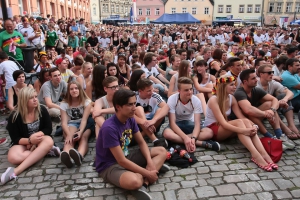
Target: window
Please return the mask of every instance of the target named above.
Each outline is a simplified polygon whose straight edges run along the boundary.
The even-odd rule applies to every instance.
[[[176,13],[176,8],[171,8],[171,13],[174,14]]]
[[[103,11],[104,13],[108,13],[108,4],[103,4]]]
[[[296,13],[300,12],[300,3],[296,3],[295,8],[295,12],[298,12]]]
[[[147,8],[146,10],[146,14],[147,16],[151,15],[150,8]]]
[[[156,8],[155,13],[155,15],[160,15],[160,9],[158,8]]]
[[[187,8],[182,8],[182,13],[186,13],[187,12]]]
[[[115,12],[114,5],[113,3],[111,6],[111,13],[114,13]]]
[[[243,5],[239,5],[239,13],[244,13],[244,10],[245,6]]]
[[[125,9],[125,13],[129,14],[128,13],[128,7],[126,5]]]
[[[247,13],[252,13],[252,5],[247,5]]]
[[[119,13],[119,5],[116,5],[116,13]]]
[[[121,10],[120,9],[120,13],[124,13],[124,7],[122,6],[120,6]]]
[[[196,8],[192,8],[192,13],[193,15],[197,14],[197,9]]]
[[[209,9],[210,8],[206,7],[204,9],[204,14],[207,14],[205,15],[209,14]]]
[[[231,13],[231,5],[226,5],[226,13]]]
[[[290,2],[287,2],[286,5],[286,12],[292,12],[292,4],[294,3]]]
[[[269,6],[269,12],[274,12],[274,3],[270,3]]]
[[[143,15],[142,9],[140,7],[138,10],[138,15]]]
[[[96,15],[96,7],[93,7],[93,15]]]
[[[282,12],[282,3],[277,3],[277,8],[276,12]]]
[[[259,5],[255,5],[255,13],[260,13],[261,11],[261,6]]]
[[[218,13],[223,13],[223,5],[218,5]]]
[[[23,0],[19,0],[18,3],[19,1],[19,9],[21,15],[23,12]]]

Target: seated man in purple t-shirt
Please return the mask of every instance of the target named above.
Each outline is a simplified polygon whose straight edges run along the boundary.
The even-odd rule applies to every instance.
[[[100,176],[106,181],[124,189],[131,190],[132,194],[138,199],[151,199],[151,197],[146,191],[148,184],[154,183],[158,178],[158,171],[165,172],[171,169],[163,163],[166,159],[166,150],[162,147],[154,147],[149,150],[149,149],[143,138],[133,117],[135,113],[136,105],[136,95],[133,91],[125,89],[117,90],[113,97],[113,104],[116,111],[115,115],[105,121],[102,126],[99,133],[96,145],[96,169]],[[139,149],[129,150],[128,146],[133,138],[135,139],[139,146]]]

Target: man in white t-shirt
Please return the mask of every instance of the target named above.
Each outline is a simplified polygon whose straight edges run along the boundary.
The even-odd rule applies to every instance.
[[[159,94],[163,96],[164,95],[166,96],[167,92],[168,94],[168,89],[165,84],[170,84],[168,80],[161,74],[158,71],[156,67],[158,62],[156,54],[150,52],[146,54],[144,58],[144,64],[145,64],[142,68],[142,69],[145,73],[147,78],[154,82],[154,88],[158,89],[159,90]]]
[[[265,40],[264,34],[263,36],[261,33],[262,31],[259,29],[257,29],[256,32],[256,34],[254,34],[254,43],[257,44],[263,43]]]
[[[4,79],[5,87],[5,94],[6,92],[5,98],[7,102],[8,98],[8,89],[15,85],[16,83],[14,80],[12,75],[14,71],[19,70],[19,68],[16,64],[15,62],[8,60],[8,55],[3,51],[1,51],[0,54],[0,74],[3,81]]]
[[[20,32],[22,34],[27,45],[28,46],[33,46],[33,44],[29,41],[28,37],[29,39],[29,37],[33,32],[34,31],[32,27],[30,26],[29,21],[27,17],[23,17],[21,18],[22,22],[22,26],[19,27],[18,32]]]
[[[151,120],[155,115],[159,109],[166,105],[166,104],[162,98],[159,94],[153,92],[153,81],[152,83],[149,79],[143,78],[145,79],[141,79],[137,82],[138,94],[136,95],[137,101],[137,105],[136,103],[137,108],[142,107],[143,109],[142,114],[135,117],[136,120],[141,129],[143,130],[142,133],[144,135],[146,134],[152,141],[155,147],[156,146],[162,146],[167,147],[167,142],[163,139],[157,139],[156,135],[154,134],[158,132],[160,128],[160,127],[164,121],[164,118],[163,118],[159,120],[155,123],[153,128],[151,132],[146,128],[143,125],[146,119],[147,120]]]
[[[110,38],[108,38],[106,37],[106,33],[103,31],[101,31],[101,36],[99,40],[99,42],[102,48],[106,48],[109,47],[110,43]]]
[[[176,93],[170,96],[168,100],[167,105],[163,107],[160,111],[156,113],[152,120],[147,121],[144,125],[148,127],[155,123],[159,119],[163,117],[169,112],[169,121],[170,125],[163,130],[163,135],[166,139],[171,141],[175,143],[184,143],[188,152],[193,152],[196,150],[196,146],[202,146],[200,147],[210,148],[216,151],[220,151],[220,143],[210,140],[213,136],[212,130],[208,128],[201,128],[200,122],[202,109],[201,102],[193,93],[193,82],[190,78],[186,77],[181,77],[178,81],[178,87],[179,93]]]

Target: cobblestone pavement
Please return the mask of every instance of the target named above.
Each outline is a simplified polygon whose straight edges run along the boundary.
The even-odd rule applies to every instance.
[[[235,199],[239,200],[272,199],[300,199],[300,149],[289,150],[284,153],[280,162],[278,162],[279,170],[271,172],[266,172],[260,169],[252,162],[250,162],[250,155],[246,149],[241,145],[236,138],[221,144],[225,150],[218,153],[200,148],[197,148],[195,155],[199,161],[190,168],[182,169],[175,167],[171,167],[171,170],[165,174],[160,176],[158,182],[149,187],[149,192],[154,200],[183,200],[196,199],[231,200]],[[95,140],[93,137],[89,143],[89,150],[81,167],[75,167],[68,169],[61,164],[59,158],[45,158],[19,175],[17,181],[12,181],[3,186],[0,186],[0,199],[8,200],[13,199],[31,200],[70,199],[95,200],[134,200],[130,193],[104,182],[92,168],[93,159],[95,154]],[[3,173],[7,167],[12,166],[7,160],[8,145],[0,147],[0,173]],[[9,138],[8,134],[4,126],[0,125],[0,137],[5,137]],[[55,143],[62,143],[62,137],[54,137]],[[0,116],[0,122],[4,120],[5,116]],[[300,140],[295,143],[300,146]],[[298,127],[298,119],[295,121]],[[54,127],[58,124],[53,124]]]

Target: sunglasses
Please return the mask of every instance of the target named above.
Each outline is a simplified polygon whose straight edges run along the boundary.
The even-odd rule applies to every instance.
[[[267,72],[260,72],[263,73],[267,73],[269,75],[274,74],[274,71],[269,71]]]

